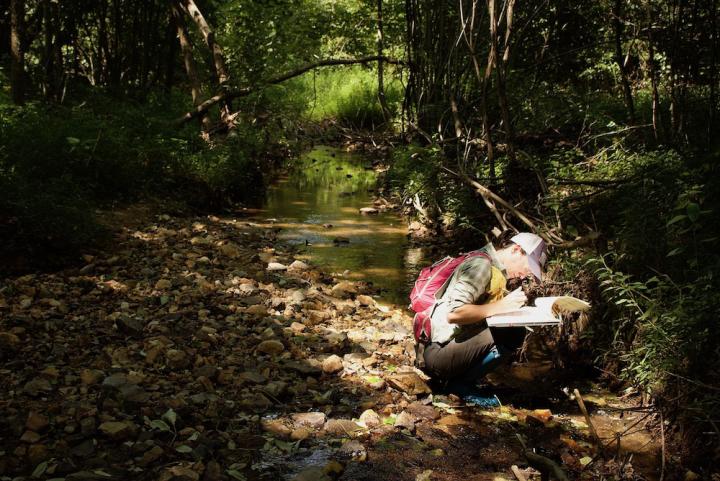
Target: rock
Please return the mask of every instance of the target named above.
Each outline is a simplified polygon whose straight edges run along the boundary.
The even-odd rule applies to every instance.
[[[322,364],[322,368],[323,372],[330,374],[343,370],[343,361],[339,356],[335,355],[331,355],[324,360]]]
[[[111,439],[117,441],[131,439],[137,432],[138,427],[134,423],[127,421],[109,421],[103,423],[99,426],[99,430],[106,436]]]
[[[542,426],[546,423],[551,420],[553,416],[551,411],[548,409],[535,409],[527,414],[527,420],[531,422],[535,422],[537,424]]]
[[[159,446],[155,445],[150,449],[146,451],[138,462],[139,465],[145,467],[151,464],[159,459],[164,453],[163,449]]]
[[[295,272],[300,272],[308,270],[311,268],[309,265],[299,260],[294,260],[288,267],[288,271]]]
[[[357,424],[353,421],[348,419],[329,419],[324,426],[324,431],[329,434],[340,436],[351,436],[358,431],[362,430],[362,427]]]
[[[300,441],[307,439],[312,433],[310,430],[304,427],[299,427],[292,431],[290,435],[291,440]]]
[[[80,420],[80,427],[82,435],[88,437],[93,435],[96,431],[96,419],[93,417],[87,417]]]
[[[267,382],[267,378],[261,374],[256,371],[246,371],[239,374],[236,378],[248,382],[252,384],[263,384]]]
[[[293,430],[278,419],[268,419],[262,421],[261,424],[262,429],[281,438],[289,438]]]
[[[183,466],[173,466],[163,470],[158,478],[158,481],[199,481],[200,477],[198,473],[192,470],[191,468]]]
[[[394,423],[395,427],[403,428],[408,430],[412,432],[415,430],[415,419],[411,414],[406,411],[402,411],[396,418]]]
[[[43,432],[49,425],[49,418],[35,411],[31,411],[28,415],[26,422],[26,429],[37,432]]]
[[[382,425],[382,422],[378,414],[372,409],[368,409],[363,412],[359,417],[359,421],[367,427],[372,428]]]
[[[281,397],[287,390],[288,386],[286,382],[282,381],[274,381],[269,383],[265,386],[264,391],[270,395],[276,398]]]
[[[341,281],[334,286],[331,291],[331,296],[338,298],[346,298],[353,294],[357,294],[357,287],[352,283],[348,281]]]
[[[354,461],[360,461],[362,462],[367,460],[367,451],[363,444],[356,440],[345,442],[339,450],[340,453],[348,457]]]
[[[26,383],[23,388],[23,391],[31,396],[38,396],[42,393],[48,393],[52,391],[52,386],[48,380],[40,377],[31,380]]]
[[[306,330],[306,326],[304,324],[297,322],[292,322],[289,328],[293,333],[297,334],[301,333]]]
[[[218,369],[215,365],[206,364],[201,366],[200,366],[193,369],[193,375],[197,378],[201,377],[201,376],[211,380],[215,379],[218,375]]]
[[[20,440],[23,442],[33,444],[38,442],[42,437],[41,435],[33,431],[25,431],[21,437]]]
[[[6,350],[9,351],[17,351],[20,347],[21,342],[20,338],[16,335],[12,333],[8,332],[0,332],[0,351]]]
[[[180,350],[173,349],[169,349],[165,354],[167,366],[173,369],[184,369],[190,365],[190,360],[185,352]]]
[[[282,365],[287,369],[293,371],[306,376],[318,376],[322,374],[322,370],[320,366],[307,362],[291,361],[287,361]]]
[[[364,207],[359,209],[360,214],[365,215],[375,215],[379,213],[379,210],[375,208],[371,207]]]
[[[359,295],[355,298],[361,306],[373,306],[375,305],[375,301],[372,297],[365,295]]]
[[[161,279],[156,282],[155,287],[156,290],[167,290],[171,288],[172,287],[172,283],[170,280],[166,279]]]
[[[29,461],[31,465],[36,465],[45,460],[49,458],[49,452],[48,448],[44,445],[40,444],[34,444],[29,447],[27,452],[27,456]]]
[[[277,262],[269,262],[267,268],[268,271],[284,271],[288,269],[288,266],[285,265]]]
[[[235,259],[241,257],[243,253],[241,249],[235,244],[229,241],[228,243],[221,245],[218,250],[225,256]]]
[[[330,476],[324,472],[323,468],[314,466],[305,469],[292,478],[292,481],[331,481]]]
[[[324,466],[323,471],[327,474],[335,478],[339,477],[344,471],[344,466],[339,462],[335,460],[331,460]]]
[[[361,363],[366,359],[372,356],[368,353],[352,352],[354,353],[348,353],[343,356],[343,360],[349,363],[358,364],[356,363]]]
[[[122,373],[116,373],[106,377],[102,382],[103,386],[107,386],[113,388],[118,389],[122,386],[128,384],[128,379],[126,374]]]
[[[294,424],[299,427],[303,426],[312,428],[317,430],[322,428],[326,422],[326,415],[321,412],[309,412],[305,413],[296,413],[291,416]]]
[[[405,409],[410,413],[419,419],[436,420],[440,418],[440,412],[431,405],[425,405],[419,402],[413,402]]]
[[[275,340],[265,340],[258,344],[257,349],[259,352],[271,355],[276,355],[281,353],[285,351],[285,347],[281,341]]]
[[[116,320],[115,323],[118,330],[120,332],[130,336],[137,337],[141,336],[144,330],[146,324],[144,320],[129,316],[125,314],[121,314]]]
[[[104,374],[102,371],[95,369],[82,369],[80,373],[80,379],[83,384],[88,385],[94,385],[99,383],[104,379]]]
[[[403,373],[390,376],[387,380],[388,384],[394,388],[410,395],[430,394],[432,392],[428,385],[416,373],[412,372],[413,373]]]

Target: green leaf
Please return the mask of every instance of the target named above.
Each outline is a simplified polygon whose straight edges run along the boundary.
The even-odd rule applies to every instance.
[[[236,480],[241,481],[246,481],[246,477],[243,474],[238,471],[234,469],[229,469],[225,471],[229,476]]]
[[[166,432],[170,432],[171,430],[170,426],[165,422],[161,420],[153,420],[149,423],[151,428]]]
[[[672,250],[668,253],[666,257],[670,257],[678,255],[684,252],[684,247],[679,247]]]
[[[48,465],[48,461],[44,461],[39,464],[36,467],[33,471],[31,476],[35,478],[39,478],[40,477],[44,474],[47,469]]]
[[[172,425],[174,428],[177,419],[177,415],[176,414],[172,408],[170,408],[162,415],[162,419],[166,421]]]
[[[66,141],[71,145],[76,145],[80,143],[80,139],[73,137],[66,137]]]
[[[189,453],[193,451],[193,450],[194,449],[189,446],[185,445],[181,445],[176,448],[176,450],[177,452],[182,453]]]
[[[685,219],[688,216],[684,215],[678,215],[674,217],[666,224],[666,227],[674,224],[680,221]]]
[[[699,219],[700,215],[700,208],[699,204],[693,202],[689,202],[691,203],[688,203],[686,209],[689,220],[694,223],[695,222]]]

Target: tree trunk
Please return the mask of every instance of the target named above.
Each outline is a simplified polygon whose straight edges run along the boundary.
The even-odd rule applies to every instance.
[[[709,115],[707,135],[708,137],[708,147],[711,147],[715,131],[714,129],[717,104],[716,95],[716,60],[717,38],[717,0],[713,0],[711,6],[711,26],[712,32],[711,55],[711,59],[709,79],[710,86],[709,93]]]
[[[377,65],[378,73],[378,99],[382,109],[384,119],[386,124],[391,120],[391,114],[387,104],[384,86],[383,70],[384,64],[382,60],[384,48],[383,25],[383,21],[382,6],[383,0],[377,0],[377,19],[378,41],[377,39],[378,56],[381,60],[379,60]]]
[[[215,39],[214,33],[194,1],[195,0],[182,0],[185,9],[187,13],[195,23],[200,31],[207,46],[212,54],[215,71],[217,77],[219,90],[225,89],[230,78],[226,66],[222,49]],[[221,107],[221,120],[229,124],[230,108],[229,103],[225,102]]]
[[[201,84],[192,52],[192,46],[183,17],[182,12],[177,4],[172,4],[173,20],[175,24],[186,71],[190,85],[193,104],[196,107],[202,103],[201,90]],[[200,116],[200,122],[202,130],[206,133],[210,128],[210,120],[206,110]]]
[[[509,106],[507,98],[506,81],[509,61],[510,41],[513,17],[513,9],[515,0],[508,0],[506,6],[506,28],[504,42],[504,49],[502,58],[498,66],[496,63],[496,75],[498,84],[497,88],[499,104],[504,126],[507,154],[510,163],[515,163],[516,159],[514,148],[514,134],[509,111]],[[497,22],[494,34],[491,27],[491,41],[496,52],[498,52],[498,45]],[[494,61],[498,62],[497,53]]]
[[[10,77],[12,98],[16,105],[24,105],[24,52],[21,39],[24,33],[24,2],[21,0],[11,0],[10,10],[11,18],[10,46],[11,50],[11,73]]]
[[[489,19],[491,44],[488,56],[487,64],[482,82],[482,109],[483,129],[485,134],[489,171],[490,184],[494,186],[496,182],[494,150],[492,141],[491,130],[488,111],[488,93],[493,67],[496,63],[497,52],[496,47],[497,42],[493,42],[492,39],[497,37],[497,18],[495,10],[495,0],[487,0]],[[475,1],[473,4],[473,20],[475,15]]]
[[[615,37],[615,59],[619,69],[626,107],[628,112],[628,119],[630,124],[635,124],[635,118],[634,103],[631,88],[626,69],[622,48],[622,39],[624,27],[622,16],[622,6],[623,0],[615,0],[613,11],[613,21]]]
[[[659,111],[659,98],[657,82],[657,66],[655,60],[655,50],[653,34],[653,17],[650,3],[647,4],[648,32],[648,65],[651,82],[652,98],[652,118],[653,134],[656,142],[659,138],[658,130],[660,124]]]

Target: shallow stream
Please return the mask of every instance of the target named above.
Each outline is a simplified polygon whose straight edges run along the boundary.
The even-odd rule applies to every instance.
[[[396,212],[383,212],[373,215],[360,214],[360,208],[372,206],[378,176],[366,158],[334,147],[319,146],[300,156],[290,167],[286,175],[281,176],[269,189],[262,214],[282,228],[278,240],[296,246],[301,253],[300,257],[336,277],[369,282],[381,290],[380,300],[399,306],[407,304],[408,287],[417,273],[418,264],[423,260],[422,250],[408,246],[406,225]]]

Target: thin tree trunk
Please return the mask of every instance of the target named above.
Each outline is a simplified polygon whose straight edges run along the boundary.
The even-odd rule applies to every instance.
[[[487,64],[482,81],[482,115],[488,159],[490,184],[494,185],[496,181],[495,168],[494,147],[492,141],[491,130],[488,111],[488,93],[493,67],[496,63],[497,50],[496,49],[496,42],[492,42],[492,39],[497,37],[497,19],[495,9],[495,0],[487,0],[489,19],[491,44],[488,56]],[[473,4],[473,20],[475,17],[475,9],[476,1]]]
[[[214,33],[194,1],[195,0],[182,0],[184,8],[193,21],[197,26],[202,35],[205,42],[212,54],[214,67],[218,82],[218,86],[220,90],[225,89],[230,78],[226,66],[222,49],[216,40]],[[221,120],[229,124],[230,116],[230,106],[228,102],[223,102],[221,109]]]
[[[650,3],[647,4],[648,32],[648,65],[651,82],[652,96],[652,116],[653,134],[656,141],[658,141],[659,137],[658,131],[660,123],[659,114],[659,98],[657,82],[657,66],[655,60],[655,50],[653,34],[653,17]]]
[[[24,2],[21,0],[11,0],[10,10],[11,18],[10,46],[11,52],[11,75],[10,75],[12,99],[16,105],[24,105],[24,52],[21,39],[24,33]]]
[[[514,148],[514,134],[509,111],[509,106],[507,98],[506,82],[509,62],[510,40],[513,17],[513,11],[515,0],[508,0],[506,7],[506,26],[503,56],[500,62],[496,67],[496,75],[498,83],[497,87],[499,104],[504,126],[507,153],[510,163],[515,163],[516,159]],[[496,52],[498,51],[498,46],[497,23],[494,35],[491,30],[491,41]],[[495,61],[498,61],[496,53]]]
[[[386,124],[391,120],[391,114],[387,104],[384,86],[383,69],[384,66],[383,61],[379,60],[377,65],[378,73],[378,97],[382,110],[384,119]],[[383,23],[383,19],[382,6],[383,0],[377,0],[377,22],[378,38],[377,42],[378,56],[382,60],[384,48]]]
[[[183,17],[183,13],[177,4],[172,4],[173,20],[175,24],[183,58],[185,68],[188,78],[190,84],[192,100],[195,107],[199,106],[202,102],[201,84],[192,52],[192,46]],[[210,120],[206,110],[199,116],[202,130],[206,133],[210,128]]]
[[[635,124],[635,118],[634,103],[631,88],[626,69],[622,48],[622,39],[624,27],[622,19],[622,6],[623,0],[615,0],[613,11],[613,19],[615,39],[615,59],[619,69],[620,73],[626,107],[628,111],[629,124]]]
[[[712,32],[711,55],[711,60],[709,80],[710,84],[709,95],[709,116],[707,136],[708,136],[708,147],[710,147],[712,143],[715,131],[714,129],[717,104],[716,93],[716,62],[717,40],[717,0],[713,0],[711,6],[711,26]]]

